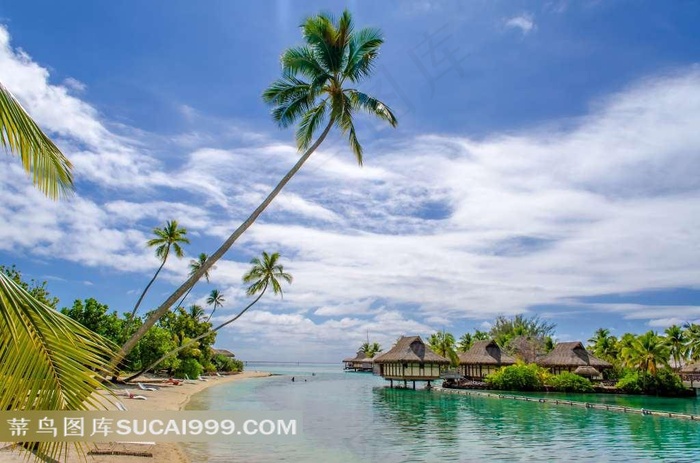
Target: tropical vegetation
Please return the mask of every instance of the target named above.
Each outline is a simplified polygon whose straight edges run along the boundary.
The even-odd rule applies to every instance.
[[[281,56],[282,77],[270,85],[263,93],[263,100],[272,106],[272,117],[282,129],[298,122],[295,135],[297,147],[302,154],[300,158],[263,201],[208,259],[147,318],[123,345],[113,361],[115,367],[134,348],[147,332],[230,248],[234,243],[256,220],[309,158],[323,142],[334,127],[346,138],[358,164],[362,165],[364,151],[357,135],[354,116],[360,111],[378,118],[393,127],[397,126],[397,119],[387,104],[359,90],[359,85],[372,75],[383,39],[380,30],[372,28],[355,29],[351,14],[345,10],[338,19],[324,13],[307,18],[301,25],[301,29],[304,45],[287,49]]]

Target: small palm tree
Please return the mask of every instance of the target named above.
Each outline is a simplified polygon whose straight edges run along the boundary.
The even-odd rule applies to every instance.
[[[700,360],[700,324],[690,323],[686,323],[684,326],[684,335],[686,339],[685,347],[686,349],[686,355],[692,360]]]
[[[472,347],[474,340],[471,334],[472,333],[466,333],[461,336],[459,340],[458,347],[459,352],[466,352]]]
[[[455,337],[450,333],[448,333],[443,330],[433,334],[428,339],[429,347],[436,353],[450,360],[452,366],[456,366],[460,363],[455,349]]]
[[[260,300],[267,290],[271,288],[274,294],[282,296],[283,292],[281,285],[282,280],[291,283],[294,278],[288,273],[284,272],[283,266],[277,262],[280,256],[279,253],[268,254],[267,252],[262,252],[262,259],[257,257],[251,260],[252,267],[243,277],[243,281],[250,284],[245,293],[249,296],[253,296],[257,294],[257,297],[235,316],[225,322],[201,335],[189,340],[181,346],[167,353],[155,362],[136,374],[130,377],[125,381],[130,381],[142,374],[153,369],[162,361],[197,342],[201,339],[210,335],[216,332],[235,321]]]
[[[167,221],[165,228],[154,228],[153,233],[157,236],[147,242],[147,246],[152,247],[156,246],[155,255],[161,260],[161,264],[143,291],[131,313],[131,318],[134,318],[145,295],[157,277],[164,266],[170,254],[171,247],[177,258],[181,258],[185,255],[180,243],[184,243],[189,244],[189,240],[186,236],[187,232],[185,228],[179,227],[177,220]]]
[[[175,291],[143,324],[122,347],[118,356],[113,360],[115,364],[128,354],[143,336],[204,273],[207,269],[222,257],[239,237],[250,227],[326,138],[334,126],[347,138],[351,149],[360,165],[363,161],[363,149],[358,139],[354,124],[354,115],[361,111],[379,118],[393,127],[397,126],[397,119],[389,107],[377,99],[358,90],[357,86],[372,74],[383,40],[379,29],[366,28],[355,31],[351,14],[345,10],[336,22],[330,15],[321,14],[306,19],[301,27],[305,45],[289,49],[282,54],[282,78],[274,82],[263,94],[264,101],[273,105],[272,116],[281,128],[285,128],[299,121],[296,133],[297,148],[304,153],[295,164],[265,199],[206,262],[204,266]],[[313,141],[315,135],[322,126],[321,134]]]
[[[190,276],[194,275],[199,269],[203,267],[209,256],[205,253],[200,253],[196,260],[191,260],[189,266],[190,270],[189,275]],[[176,307],[182,306],[183,303],[194,287],[194,286],[190,287]],[[209,270],[213,270],[217,267],[213,266],[203,273],[207,283],[211,282],[210,281],[210,275]]]
[[[623,348],[623,354],[626,359],[627,366],[639,369],[640,371],[648,373],[652,375],[656,375],[659,365],[668,366],[668,349],[661,338],[653,331],[648,332],[635,338],[629,345]]]
[[[218,307],[222,307],[225,300],[224,296],[220,292],[218,289],[213,289],[210,294],[206,301],[207,305],[213,306],[213,309],[206,321],[207,323],[211,319],[215,312]]]
[[[376,342],[371,343],[367,342],[364,342],[360,349],[368,358],[373,358],[376,354],[382,350],[380,344]]]
[[[681,360],[684,356],[686,347],[685,345],[686,341],[685,335],[681,327],[677,325],[673,325],[665,329],[664,344],[668,347],[671,359],[674,361],[674,368],[681,369]]]
[[[204,309],[201,306],[194,304],[190,307],[190,309],[188,313],[189,317],[196,323],[200,322],[205,313]]]

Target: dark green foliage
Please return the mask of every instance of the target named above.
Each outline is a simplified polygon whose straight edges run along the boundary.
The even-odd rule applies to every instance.
[[[502,368],[498,371],[489,375],[484,380],[492,389],[526,391],[531,391],[542,390],[544,387],[544,379],[548,375],[547,370],[540,367],[534,364],[517,364]]]
[[[73,307],[69,308],[65,307],[60,310],[63,314],[77,321],[89,329],[109,339],[118,344],[124,341],[123,336],[123,330],[124,320],[120,319],[116,311],[108,314],[109,306],[100,303],[92,297],[84,301],[78,300],[74,301]]]
[[[175,371],[175,376],[179,378],[184,378],[186,374],[188,378],[198,378],[202,374],[203,370],[202,366],[196,359],[192,358],[187,358],[181,362],[179,366]]]
[[[592,392],[593,388],[591,383],[588,379],[570,372],[562,372],[562,373],[549,377],[547,381],[547,385],[552,387],[555,390],[561,392]]]
[[[212,361],[217,371],[224,372],[238,372],[243,370],[243,362],[239,360],[226,356],[222,354],[217,354],[213,356]]]
[[[652,375],[648,373],[636,371],[628,371],[616,385],[617,388],[626,393],[631,394],[645,394],[667,396],[674,396],[682,394],[685,390],[680,377],[668,368],[659,369],[656,375]]]

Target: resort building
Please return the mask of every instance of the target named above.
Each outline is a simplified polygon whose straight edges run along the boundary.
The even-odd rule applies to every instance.
[[[401,337],[389,351],[374,358],[375,373],[390,381],[390,386],[393,387],[393,380],[403,381],[406,387],[408,381],[412,381],[414,390],[416,381],[427,381],[430,387],[430,381],[440,378],[441,366],[449,366],[449,360],[435,353],[427,347],[419,336]]]
[[[373,371],[373,358],[367,357],[363,350],[359,350],[354,358],[347,358],[343,360],[345,370],[369,372]]]
[[[496,371],[503,366],[512,365],[516,363],[516,359],[502,352],[501,349],[493,339],[489,341],[476,341],[467,352],[459,354],[459,370],[460,375],[472,380],[481,380],[487,375]]]
[[[537,359],[536,363],[541,366],[549,369],[552,373],[557,374],[567,371],[594,379],[603,380],[602,371],[606,369],[613,368],[611,364],[594,356],[587,351],[581,342],[564,342],[557,343],[552,351],[544,357]]]
[[[690,381],[690,386],[694,387],[693,385],[695,381],[700,381],[700,362],[685,364],[680,370],[680,375],[683,381]]]

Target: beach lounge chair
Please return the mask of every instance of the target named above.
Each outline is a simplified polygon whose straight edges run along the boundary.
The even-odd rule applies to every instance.
[[[132,393],[132,392],[128,390],[124,390],[125,396],[126,398],[140,400],[147,400],[147,397],[146,397],[142,395],[136,395]]]
[[[197,379],[201,381],[209,381],[205,378],[204,378],[200,375]]]
[[[186,383],[193,384],[196,382],[192,380],[191,380],[187,374],[185,374],[184,377],[186,379],[182,380],[182,381]]]
[[[219,373],[220,372],[215,372],[215,375],[218,377],[222,377],[224,376]]]
[[[140,390],[147,391],[158,391],[159,389],[155,387],[147,386],[146,386],[139,382],[137,384]]]

